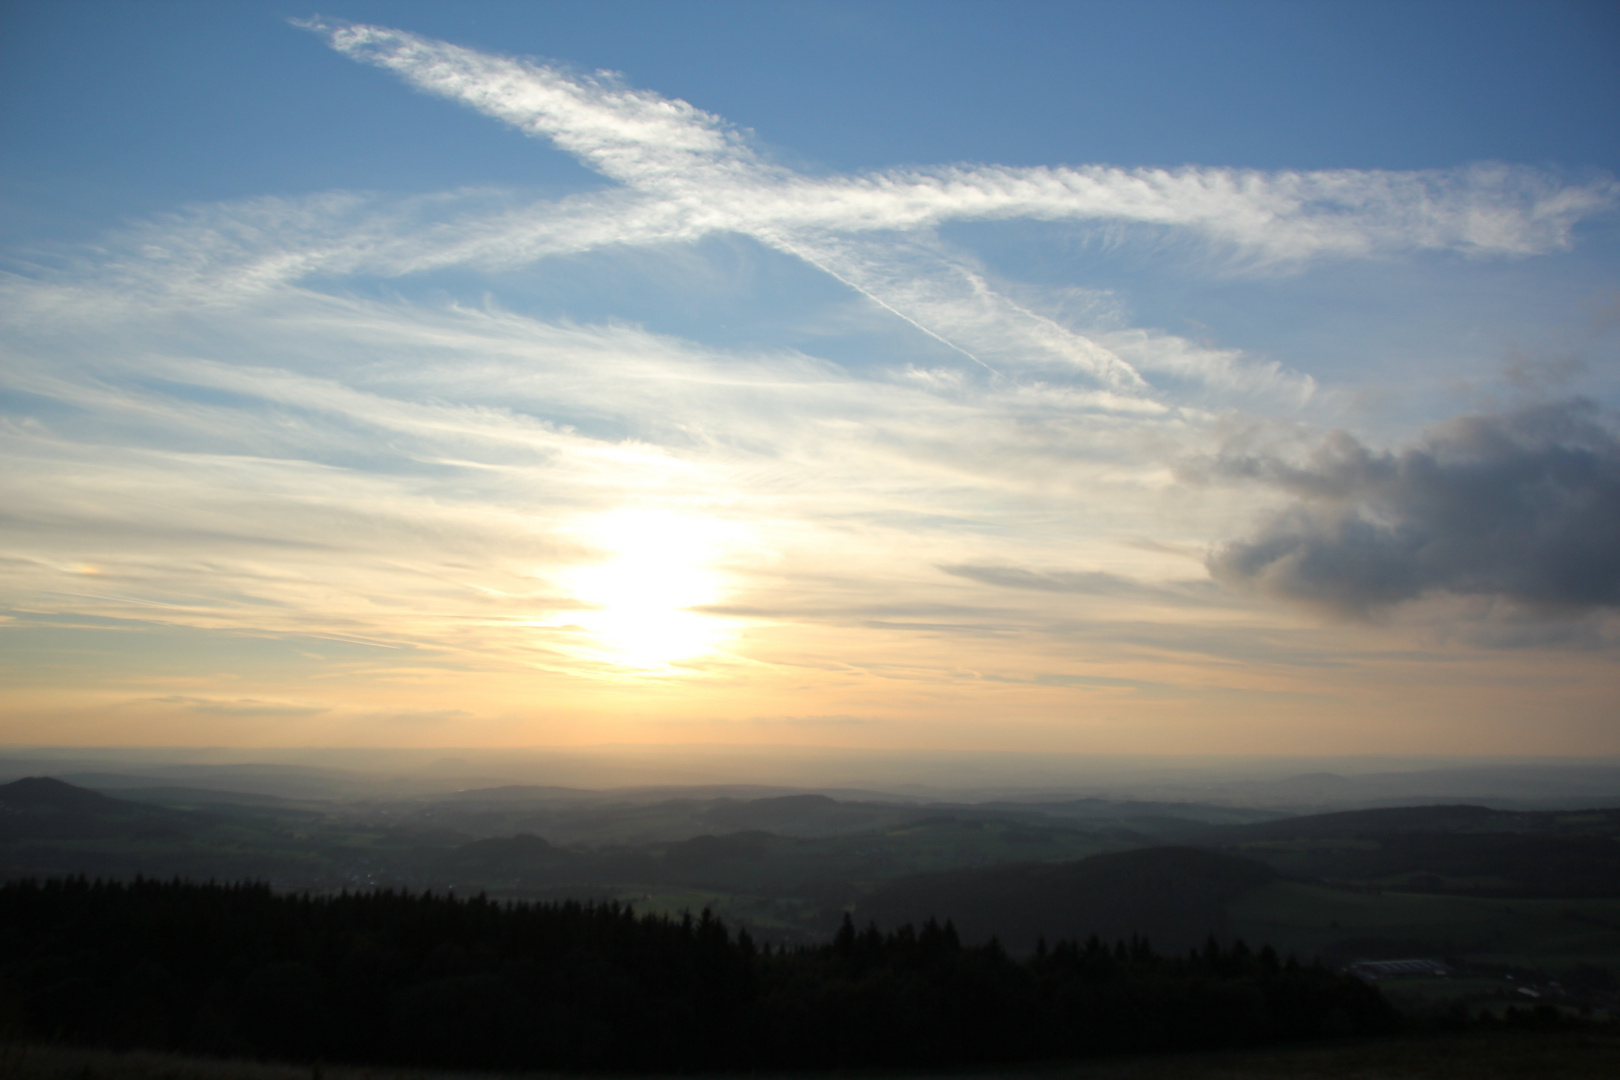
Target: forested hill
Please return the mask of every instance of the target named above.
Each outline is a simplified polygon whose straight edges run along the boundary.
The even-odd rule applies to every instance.
[[[46,838],[60,840],[123,839],[159,834],[178,834],[186,829],[195,816],[183,812],[117,799],[51,778],[34,776],[0,786],[0,841],[18,838]]]
[[[1393,808],[1333,813],[1209,829],[1198,843],[1265,862],[1287,876],[1414,892],[1533,898],[1620,897],[1620,808],[1553,812],[1507,811],[1468,805]]]
[[[950,916],[966,941],[983,942],[994,936],[1014,952],[1032,951],[1040,938],[1082,937],[1095,933],[1111,938],[1143,934],[1165,947],[1180,950],[1201,943],[1212,934],[1225,935],[1227,906],[1235,899],[1277,877],[1271,868],[1255,860],[1195,848],[1167,846],[1097,856],[1073,862],[1022,864],[941,872],[904,878],[882,886],[859,902],[857,913],[887,926]]]
[[[652,1070],[949,1066],[1138,1051],[1242,1045],[1389,1030],[1394,1014],[1376,991],[1353,978],[1238,946],[1160,957],[1143,939],[1117,945],[1065,942],[1023,961],[994,946],[964,947],[950,924],[858,932],[849,921],[829,944],[778,951],[759,948],[715,919],[642,917],[618,905],[519,905],[384,892],[314,898],[275,894],[266,887],[151,882],[93,884],[81,879],[0,886],[0,1026],[17,1035],[105,1045],[303,1060],[473,1068]]]

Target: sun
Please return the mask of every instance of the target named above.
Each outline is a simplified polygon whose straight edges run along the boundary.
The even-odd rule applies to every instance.
[[[599,517],[580,529],[609,556],[599,564],[575,569],[563,575],[566,586],[588,609],[574,614],[573,620],[592,635],[598,657],[628,667],[655,669],[714,650],[727,632],[726,621],[690,610],[716,602],[723,593],[722,576],[711,564],[728,531],[720,524],[701,517],[665,510],[622,510]]]

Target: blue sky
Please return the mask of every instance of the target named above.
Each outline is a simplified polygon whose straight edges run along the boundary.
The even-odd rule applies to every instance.
[[[315,13],[274,4],[101,3],[7,6],[0,68],[6,500],[0,591],[12,741],[274,745],[536,745],[631,741],[1153,751],[1613,753],[1620,537],[1617,346],[1620,16],[1606,4],[352,4]]]

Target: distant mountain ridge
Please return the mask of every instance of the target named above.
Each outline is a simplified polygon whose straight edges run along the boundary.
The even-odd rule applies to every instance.
[[[0,786],[0,840],[50,839],[55,840],[102,840],[123,839],[160,832],[171,833],[183,831],[192,821],[187,813],[111,797],[49,777],[27,777]]]
[[[0,786],[0,806],[15,812],[24,812],[45,810],[72,811],[110,808],[122,802],[89,789],[76,786],[54,778],[41,776],[23,778]]]
[[[127,879],[140,875],[244,880],[275,878],[308,859],[295,838],[285,827],[291,821],[308,820],[309,814],[220,805],[203,810],[183,809],[113,797],[50,777],[27,777],[0,786],[0,875],[8,879],[82,875],[94,878]]]

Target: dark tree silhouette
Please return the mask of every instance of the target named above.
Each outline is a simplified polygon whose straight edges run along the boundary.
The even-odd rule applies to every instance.
[[[763,951],[708,912],[678,920],[641,915],[617,904],[524,904],[383,891],[322,897],[278,895],[259,884],[115,883],[71,879],[0,885],[0,1024],[29,1036],[103,1045],[306,1060],[496,1069],[647,1070],[948,1066],[1120,1052],[1228,1046],[1389,1030],[1395,1016],[1375,989],[1321,967],[1214,941],[1181,957],[1161,957],[1143,937],[1116,942],[1061,940],[1020,961],[996,944],[964,948],[950,921],[884,931],[846,919],[830,944]]]

